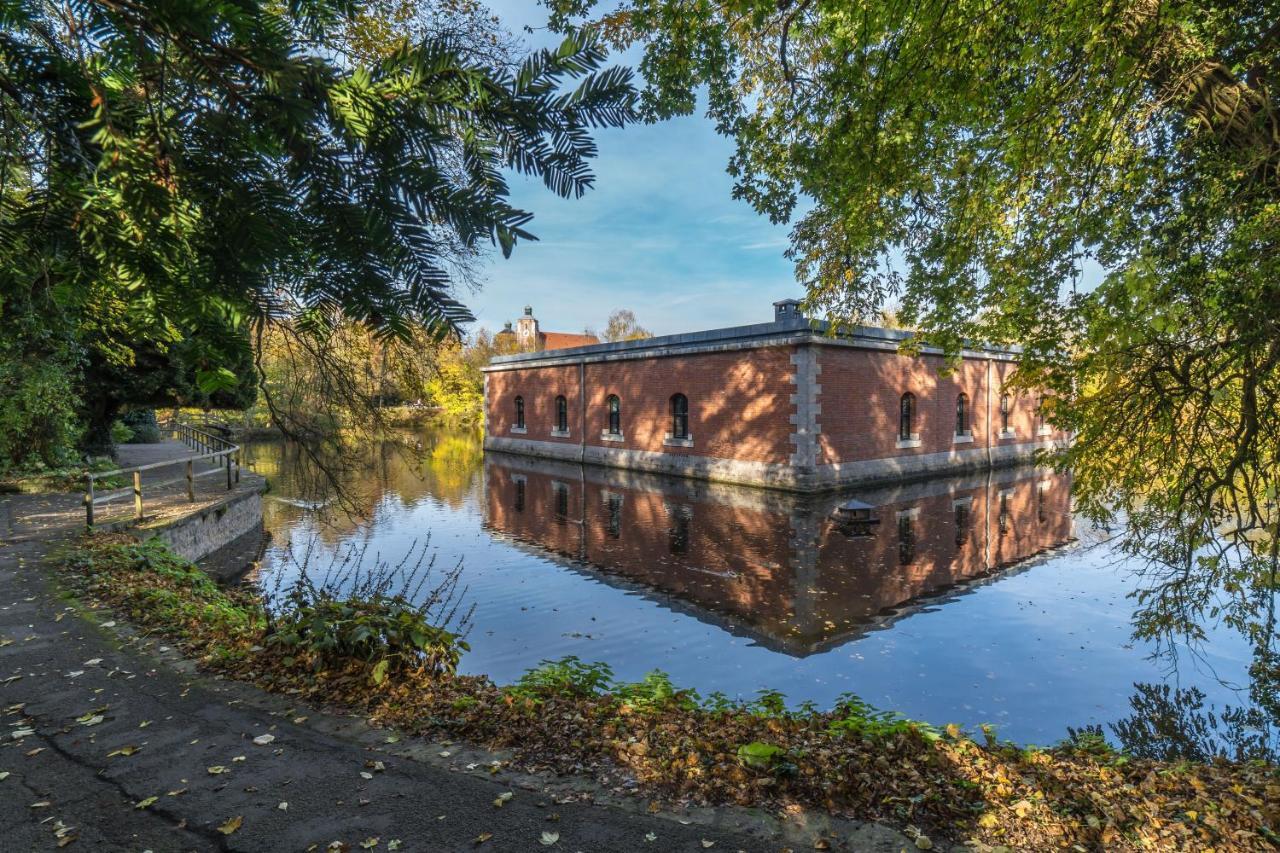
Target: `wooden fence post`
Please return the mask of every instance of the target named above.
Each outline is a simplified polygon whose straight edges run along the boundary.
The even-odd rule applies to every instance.
[[[225,460],[227,489],[229,491],[233,489],[232,472],[232,464],[231,453],[227,452],[224,456]]]
[[[133,486],[135,513],[135,517],[140,520],[143,516],[142,492],[141,483],[141,473],[135,470],[133,473]]]
[[[92,475],[86,475],[87,485],[87,490],[84,498],[84,502],[86,513],[86,522],[88,527],[93,527],[94,523],[94,483]]]
[[[194,480],[193,463],[189,458],[186,464],[186,476],[188,497],[190,502],[195,502]]]

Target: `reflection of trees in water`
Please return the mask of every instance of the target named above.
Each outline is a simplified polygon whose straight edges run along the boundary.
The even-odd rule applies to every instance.
[[[305,513],[320,511],[327,538],[343,536],[374,516],[378,508],[391,498],[401,505],[411,505],[429,496],[457,509],[468,501],[474,492],[483,456],[481,434],[475,429],[448,430],[437,428],[406,433],[353,451],[344,458],[337,487],[322,465],[292,443],[283,441],[253,442],[246,447],[246,455],[255,470],[267,476],[272,484],[271,498],[264,507],[264,519],[269,529],[277,532],[296,523]],[[329,466],[330,473],[339,467]]]
[[[1108,726],[1124,751],[1133,756],[1163,761],[1190,761],[1203,762],[1219,757],[1237,761],[1260,760],[1276,763],[1280,758],[1280,720],[1258,706],[1225,706],[1220,712],[1212,705],[1205,707],[1205,694],[1197,688],[1173,688],[1167,684],[1137,683],[1130,704],[1133,714]],[[1082,729],[1068,729],[1073,740],[1084,734],[1102,735],[1102,726],[1089,726]]]

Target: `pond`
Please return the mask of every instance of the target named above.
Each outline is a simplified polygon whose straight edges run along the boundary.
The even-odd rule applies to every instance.
[[[1230,755],[1261,755],[1277,747],[1277,727],[1249,704],[1249,646],[1229,629],[1210,629],[1207,642],[1155,656],[1156,647],[1131,639],[1133,568],[1118,551],[1113,535],[1072,518],[1070,475],[1024,467],[815,497],[482,452],[479,434],[435,429],[413,436],[408,452],[388,444],[343,477],[353,505],[315,500],[309,466],[297,449],[282,442],[257,442],[246,450],[252,466],[272,481],[263,512],[272,539],[254,579],[269,595],[289,586],[303,552],[316,567],[356,549],[393,566],[420,548],[434,558],[437,575],[460,563],[460,591],[473,616],[461,669],[508,684],[541,661],[568,656],[608,663],[617,677],[635,681],[660,668],[679,685],[749,699],[766,689],[781,691],[792,706],[808,701],[829,708],[843,693],[933,724],[993,725],[1000,737],[1041,746],[1064,739],[1070,727],[1101,726],[1112,741],[1165,758],[1223,749]],[[853,497],[871,506],[871,522],[843,519],[835,509]]]

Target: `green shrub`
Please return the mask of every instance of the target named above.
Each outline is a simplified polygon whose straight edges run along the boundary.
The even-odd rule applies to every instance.
[[[438,676],[454,673],[463,651],[469,650],[469,645],[455,634],[431,624],[424,609],[399,596],[374,595],[368,598],[339,598],[328,592],[300,584],[290,594],[283,610],[275,616],[268,642],[286,649],[293,655],[305,653],[311,656],[317,669],[341,665],[354,659],[369,665],[372,683],[381,684],[390,676],[421,671]]]
[[[543,698],[558,696],[585,698],[599,695],[609,690],[613,674],[611,668],[603,662],[585,663],[575,656],[568,656],[558,660],[543,660],[539,666],[524,673],[516,683],[507,689],[509,693],[530,698]]]
[[[845,694],[838,698],[836,709],[837,717],[830,722],[827,730],[834,736],[852,736],[872,741],[886,739],[908,733],[916,734],[934,741],[942,735],[936,728],[927,724],[912,720],[892,712],[880,711],[852,694]]]
[[[111,437],[113,444],[119,444],[128,443],[132,441],[134,434],[133,430],[121,420],[117,420],[112,423],[111,430]]]
[[[120,418],[121,422],[132,430],[132,436],[131,441],[135,443],[159,443],[162,438],[154,408],[131,409]]]

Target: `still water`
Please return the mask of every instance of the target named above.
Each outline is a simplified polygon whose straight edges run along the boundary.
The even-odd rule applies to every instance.
[[[570,655],[610,664],[617,677],[635,681],[654,668],[668,672],[676,684],[744,699],[774,688],[790,702],[830,706],[844,693],[934,724],[994,725],[1001,738],[1046,745],[1066,737],[1068,727],[1101,725],[1111,740],[1156,753],[1180,754],[1213,747],[1255,755],[1276,748],[1277,728],[1248,707],[1249,646],[1230,629],[1210,630],[1209,641],[1170,656],[1131,638],[1133,571],[1108,533],[1071,518],[1070,475],[1023,468],[841,494],[807,497],[482,452],[478,435],[429,429],[416,436],[417,450],[384,448],[344,477],[355,508],[315,499],[304,458],[286,443],[260,442],[247,450],[255,469],[271,478],[264,519],[273,538],[255,580],[270,592],[286,588],[298,572],[296,556],[308,551],[313,567],[354,546],[391,565],[425,544],[439,572],[460,563],[465,603],[475,608],[461,669],[508,683],[541,661]],[[872,524],[841,522],[832,511],[852,496],[874,507]]]

